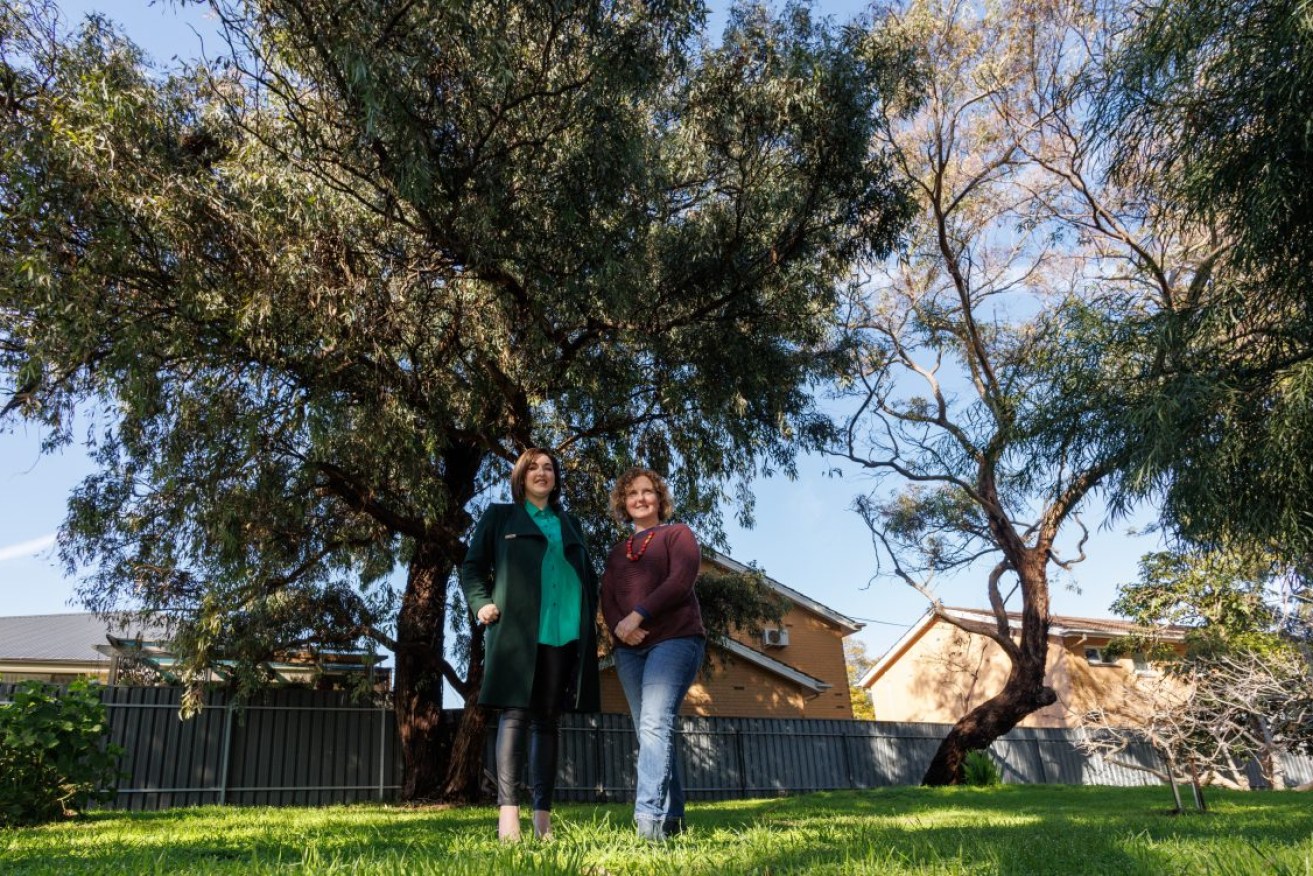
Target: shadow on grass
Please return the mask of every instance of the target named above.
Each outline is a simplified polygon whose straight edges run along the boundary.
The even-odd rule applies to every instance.
[[[297,866],[311,848],[321,857],[340,858],[420,855],[440,858],[448,848],[477,844],[482,839],[495,839],[495,817],[488,808],[432,809],[355,805],[314,809],[230,808],[213,806],[148,812],[96,812],[74,821],[0,834],[0,872],[66,873],[139,872],[169,872],[186,869],[206,870],[215,865],[257,862]]]

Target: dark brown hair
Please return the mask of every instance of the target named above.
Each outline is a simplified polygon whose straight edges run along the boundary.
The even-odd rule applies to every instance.
[[[536,447],[532,447],[525,450],[516,461],[511,474],[511,492],[513,501],[518,504],[525,502],[525,482],[527,477],[529,465],[539,456],[547,456],[551,462],[555,478],[554,487],[548,498],[548,504],[553,507],[559,507],[562,487],[562,472],[557,457],[551,450]]]
[[[644,467],[632,467],[619,476],[610,494],[610,508],[614,518],[621,523],[632,522],[626,508],[626,493],[636,478],[645,476],[652,482],[658,498],[658,521],[665,522],[673,515],[674,507],[670,491],[663,477],[651,469]]]

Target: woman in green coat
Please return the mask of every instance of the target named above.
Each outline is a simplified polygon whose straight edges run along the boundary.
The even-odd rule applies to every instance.
[[[558,718],[562,711],[599,711],[600,703],[595,623],[598,585],[578,521],[561,509],[559,467],[551,451],[532,447],[521,455],[511,474],[512,503],[491,505],[478,522],[461,570],[461,582],[470,611],[485,628],[484,675],[478,703],[500,709],[496,748],[500,838],[509,842],[520,838],[518,787],[525,743],[528,735],[534,833],[541,839],[551,835],[550,813],[557,767]]]

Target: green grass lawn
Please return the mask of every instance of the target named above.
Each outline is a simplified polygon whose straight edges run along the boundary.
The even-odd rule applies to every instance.
[[[1313,795],[1290,792],[1210,792],[1211,812],[1172,815],[1166,788],[1007,786],[989,789],[884,788],[865,792],[833,792],[786,798],[693,804],[689,814],[690,832],[659,848],[646,845],[633,836],[629,806],[571,804],[558,807],[556,841],[504,847],[496,841],[494,808],[417,809],[371,805],[318,808],[200,808],[141,813],[101,812],[62,824],[0,832],[0,874],[212,873],[258,874],[479,874],[498,873],[677,874],[798,873],[839,874],[1111,874],[1234,873],[1313,874]]]

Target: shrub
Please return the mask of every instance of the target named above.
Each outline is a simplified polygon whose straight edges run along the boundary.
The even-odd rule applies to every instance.
[[[963,767],[963,780],[966,785],[977,786],[993,786],[1001,783],[1001,774],[996,764],[987,752],[983,750],[971,750],[966,756]]]
[[[0,806],[0,827],[54,820],[78,812],[91,800],[106,800],[114,794],[112,786],[118,777],[117,762],[124,750],[121,746],[101,744],[107,726],[105,709],[94,686],[85,681],[74,682],[62,693],[52,686],[31,680],[20,684],[11,695],[11,702],[0,707]]]

